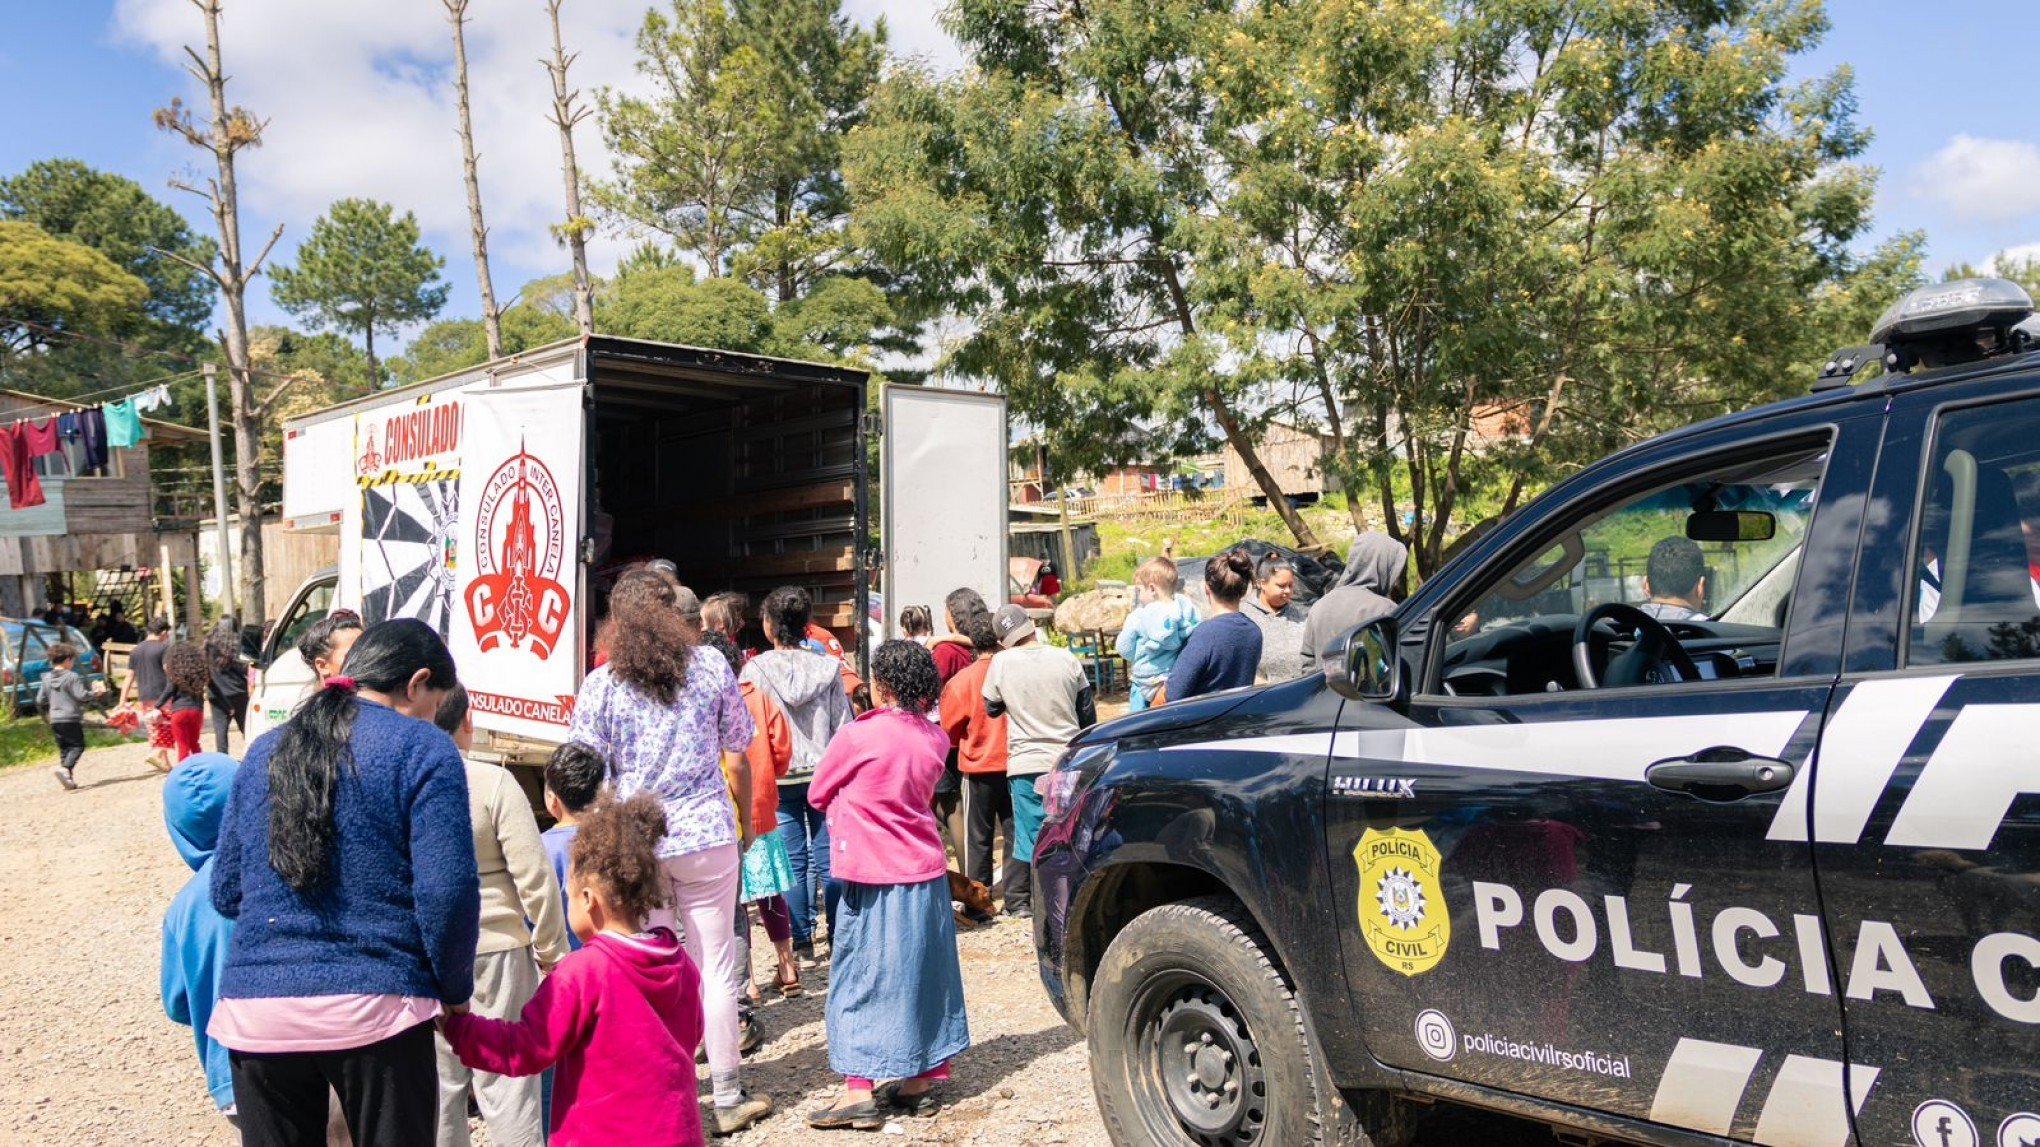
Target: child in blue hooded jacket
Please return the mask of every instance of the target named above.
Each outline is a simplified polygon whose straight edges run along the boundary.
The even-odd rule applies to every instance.
[[[1141,564],[1135,573],[1136,591],[1141,602],[1124,623],[1116,643],[1117,652],[1128,662],[1132,683],[1128,712],[1140,712],[1154,704],[1192,630],[1198,625],[1200,618],[1193,601],[1178,593],[1179,579],[1174,561],[1159,555]]]
[[[210,1038],[206,1029],[217,998],[234,924],[219,914],[210,898],[211,868],[221,825],[238,763],[220,753],[200,753],[181,761],[166,778],[163,791],[165,822],[174,846],[196,873],[173,899],[162,926],[161,996],[169,1018],[192,1028],[209,1091],[217,1107],[232,1120],[235,1103],[228,1049]]]

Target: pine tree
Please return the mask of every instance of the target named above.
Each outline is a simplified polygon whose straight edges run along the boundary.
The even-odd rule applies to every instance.
[[[419,225],[411,212],[397,218],[391,205],[363,199],[345,199],[334,203],[325,216],[314,223],[310,237],[299,247],[295,264],[272,271],[274,302],[318,329],[336,329],[361,336],[370,380],[378,386],[383,379],[375,351],[375,333],[432,318],[445,304],[449,288],[438,279],[444,260],[421,244]]]

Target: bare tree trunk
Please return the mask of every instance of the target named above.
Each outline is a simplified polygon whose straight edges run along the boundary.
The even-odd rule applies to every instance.
[[[155,124],[212,155],[217,173],[202,186],[172,180],[172,185],[207,200],[221,240],[218,262],[210,265],[189,264],[209,275],[221,289],[228,321],[220,336],[228,361],[229,403],[235,443],[236,511],[241,519],[239,591],[228,606],[246,622],[266,618],[260,494],[261,422],[254,395],[245,303],[245,292],[283,232],[280,225],[252,261],[245,261],[239,225],[235,158],[240,149],[259,145],[266,125],[246,109],[227,105],[219,29],[222,0],[189,0],[204,16],[207,42],[204,55],[187,46],[188,71],[208,89],[210,118],[200,123],[179,99],[154,114]]]
[[[380,389],[383,381],[380,377],[378,362],[374,347],[374,322],[372,317],[364,326],[364,346],[369,378],[370,390]]]
[[[579,54],[566,54],[563,45],[559,15],[563,0],[546,0],[552,33],[552,58],[545,63],[551,76],[554,95],[552,121],[560,130],[567,219],[559,230],[572,254],[576,321],[583,336],[593,332],[592,291],[587,265],[586,244],[592,221],[583,214],[580,197],[579,174],[573,139],[573,127],[590,113],[584,108],[577,107],[578,93],[568,87],[568,70]]]
[[[503,351],[499,310],[494,292],[487,248],[487,233],[480,189],[469,94],[469,73],[465,43],[464,28],[469,0],[444,0],[452,30],[455,60],[455,82],[465,181],[471,224],[472,242],[488,356],[492,360],[502,357]]]
[[[1275,511],[1294,536],[1299,550],[1309,552],[1324,549],[1314,532],[1292,505],[1276,480],[1260,459],[1254,443],[1217,386],[1213,385],[1205,392],[1214,416],[1227,442],[1240,456],[1250,475],[1268,499],[1270,508]],[[1163,255],[1161,269],[1180,328],[1187,337],[1196,334],[1194,318],[1173,257]]]
[[[1289,502],[1285,492],[1263,464],[1251,436],[1247,434],[1219,388],[1213,384],[1205,393],[1228,444],[1239,454],[1247,470],[1268,499],[1270,508],[1275,511],[1295,538],[1300,551],[1318,551],[1324,549],[1314,532]],[[1157,258],[1179,328],[1187,338],[1197,334],[1195,320],[1174,255],[1161,240],[1158,227],[1151,223],[1147,229],[1151,244],[1160,254]],[[1143,147],[1132,128],[1127,109],[1114,92],[1104,92],[1129,150],[1137,158],[1144,158]]]

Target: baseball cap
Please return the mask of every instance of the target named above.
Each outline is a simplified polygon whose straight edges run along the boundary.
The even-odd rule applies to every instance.
[[[701,615],[701,600],[695,591],[681,584],[675,591],[675,609],[682,617],[691,620],[698,621]]]
[[[1002,647],[1010,647],[1035,634],[1036,627],[1024,608],[1013,604],[1005,604],[997,610],[993,618],[993,627]]]

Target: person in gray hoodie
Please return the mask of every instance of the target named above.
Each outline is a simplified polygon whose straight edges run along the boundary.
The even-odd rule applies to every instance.
[[[794,886],[787,894],[795,952],[811,964],[814,948],[816,883],[822,886],[824,911],[832,937],[841,888],[830,877],[829,841],[824,816],[807,803],[813,773],[834,734],[854,718],[840,663],[836,659],[801,647],[813,612],[810,596],[798,587],[780,587],[768,595],[760,608],[765,632],[773,647],[753,657],[739,678],[784,714],[793,741],[788,773],[780,780],[777,828],[793,871]]]
[[[1357,536],[1348,551],[1345,567],[1331,589],[1313,605],[1304,624],[1301,656],[1303,673],[1318,672],[1321,658],[1332,641],[1356,626],[1393,612],[1402,593],[1408,556],[1407,546],[1383,534],[1370,531]]]
[[[40,682],[38,701],[43,708],[60,754],[60,763],[52,768],[52,772],[66,791],[77,789],[74,770],[87,747],[82,723],[84,708],[90,699],[104,690],[97,681],[89,689],[73,668],[79,652],[68,643],[57,642],[48,647],[47,655],[50,667]]]

